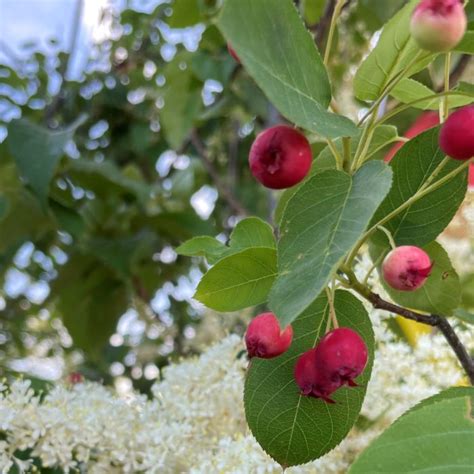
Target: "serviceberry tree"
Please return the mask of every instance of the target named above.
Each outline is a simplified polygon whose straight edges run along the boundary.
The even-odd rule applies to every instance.
[[[215,241],[211,253],[195,238],[177,249],[184,255],[203,254],[212,265],[199,283],[195,298],[211,308],[222,311],[235,311],[261,304],[273,312],[256,317],[249,326],[246,339],[250,358],[244,393],[246,416],[250,429],[265,451],[284,467],[308,462],[328,452],[344,438],[356,421],[370,376],[374,354],[374,337],[363,299],[377,308],[432,326],[443,333],[470,379],[474,384],[474,361],[459,339],[450,319],[459,304],[458,279],[443,249],[433,242],[451,220],[462,203],[466,190],[468,170],[474,155],[473,88],[469,83],[450,88],[451,57],[458,53],[474,53],[472,31],[466,33],[467,17],[461,0],[411,0],[385,24],[377,44],[357,70],[353,85],[354,97],[366,106],[357,124],[340,113],[327,69],[332,56],[341,54],[334,41],[340,15],[349,2],[342,0],[333,3],[323,59],[291,0],[225,0],[217,25],[229,43],[229,50],[262,89],[286,122],[264,130],[250,147],[249,167],[258,182],[269,188],[282,189],[272,222],[273,239],[268,232],[268,223],[252,218],[241,220],[234,231],[246,226],[245,240],[231,239],[229,247]],[[436,122],[416,129],[413,139],[398,137],[397,128],[385,125],[387,121],[409,107],[437,110]],[[412,78],[436,61],[445,61],[444,88],[436,93]],[[372,462],[356,462],[351,472],[400,472],[390,467],[390,447]],[[377,151],[388,142],[405,142],[388,164],[377,158]],[[391,301],[376,294],[368,283],[373,270],[377,269]],[[356,273],[358,259],[362,252],[369,252],[374,267],[361,279]],[[473,389],[446,392],[439,400],[473,399]],[[427,463],[408,452],[410,468],[425,468]],[[312,156],[310,145],[319,138],[326,142],[326,148]],[[387,111],[387,98],[395,98],[401,103]],[[450,294],[438,304],[432,304],[439,295]],[[293,334],[291,346],[288,331],[291,326]],[[398,364],[393,360],[394,378]],[[220,247],[220,257],[216,259],[216,248]],[[451,107],[461,108],[449,115]]]

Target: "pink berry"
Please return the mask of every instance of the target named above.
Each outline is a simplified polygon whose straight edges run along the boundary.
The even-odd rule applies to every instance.
[[[452,113],[443,125],[441,129],[439,140],[439,145],[442,151],[447,155],[458,160],[466,160],[474,156],[474,105],[470,105],[459,109]]]
[[[311,148],[305,136],[293,128],[283,125],[279,125],[270,128],[260,133],[252,145],[249,156],[250,169],[255,178],[265,186],[274,189],[281,189],[291,187],[304,179],[310,169],[312,161],[312,155]]]
[[[279,321],[273,313],[263,313],[255,317],[250,323],[245,336],[245,340],[249,358],[255,357],[264,358],[272,358],[280,355],[286,351],[291,345],[293,334],[292,326],[290,324],[281,332]]]
[[[467,25],[467,17],[461,0],[421,0],[412,15],[410,27],[412,36],[421,48],[433,52],[439,52],[451,50],[461,40],[465,33]]]
[[[229,54],[233,57],[236,62],[240,64],[240,59],[234,49],[231,47],[229,43],[227,43],[227,47]]]
[[[357,332],[347,327],[342,327],[333,330],[326,334],[320,341],[315,349],[315,356],[317,369],[326,374],[327,378],[341,386],[347,383],[350,386],[358,386],[353,380],[362,373],[367,363],[368,357],[368,351],[365,342]]]
[[[318,369],[316,362],[316,348],[313,348],[304,353],[299,357],[295,366],[294,373],[295,380],[301,391],[301,395],[317,398],[320,398],[328,403],[335,403],[329,396],[341,386],[340,381],[333,381],[327,376],[325,372]]]
[[[424,284],[431,272],[432,266],[430,258],[426,252],[419,248],[414,246],[400,246],[391,251],[385,258],[382,265],[382,269],[383,277],[387,284],[393,288],[402,291],[413,291],[419,288]]]

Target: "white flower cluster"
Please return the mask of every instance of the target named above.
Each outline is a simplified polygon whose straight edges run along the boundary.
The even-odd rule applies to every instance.
[[[34,459],[44,467],[57,466],[65,472],[79,468],[90,473],[174,472],[205,473],[257,473],[280,472],[280,468],[263,452],[246,427],[242,399],[245,359],[237,357],[243,346],[239,336],[227,337],[197,358],[183,361],[165,368],[163,380],[154,385],[152,399],[136,394],[124,399],[99,384],[86,382],[72,386],[58,385],[42,397],[34,394],[27,381],[17,380],[9,388],[0,384],[0,447],[0,473],[8,473],[14,464],[20,472],[32,472]],[[349,435],[336,449],[313,463],[288,469],[288,473],[343,473],[361,450],[399,415],[419,400],[461,381],[462,373],[448,346],[440,336],[425,336],[414,351],[405,342],[397,342],[381,321],[382,312],[372,311],[371,315],[379,343],[372,377],[362,411],[371,427],[364,431],[353,429]],[[466,331],[461,334],[471,348],[474,341],[473,335]],[[20,452],[27,453],[30,459],[21,461],[15,456]]]

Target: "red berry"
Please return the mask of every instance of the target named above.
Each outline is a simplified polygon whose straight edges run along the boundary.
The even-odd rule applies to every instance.
[[[385,258],[382,265],[382,269],[383,277],[387,284],[395,289],[403,291],[413,291],[419,288],[424,284],[431,272],[432,266],[430,258],[426,252],[419,248],[414,246],[400,246],[391,251]]]
[[[240,64],[240,59],[233,48],[231,47],[229,43],[227,43],[227,48],[229,53],[234,59],[234,60]]]
[[[350,386],[358,386],[353,380],[362,373],[366,365],[368,357],[368,352],[367,347],[364,341],[356,331],[346,327],[342,327],[333,330],[326,334],[320,341],[315,349],[316,368],[325,374],[329,380],[341,386],[346,383]]]
[[[272,358],[281,355],[290,347],[293,335],[292,325],[289,325],[281,332],[279,321],[273,313],[269,312],[257,316],[250,322],[245,336],[245,340],[249,358],[255,357],[264,358]]]
[[[304,353],[299,357],[295,366],[294,373],[295,380],[301,391],[301,395],[322,399],[328,403],[336,403],[328,397],[341,386],[340,381],[333,381],[327,376],[325,372],[318,369],[316,362],[316,348],[313,348]]]
[[[249,160],[251,171],[255,178],[265,186],[274,189],[281,189],[291,187],[304,179],[310,169],[312,161],[312,155],[311,148],[305,136],[293,128],[283,125],[279,125],[270,128],[259,134],[253,144],[250,151]]]
[[[463,37],[467,26],[467,17],[461,0],[421,0],[412,15],[410,27],[412,36],[421,48],[434,52],[438,52],[447,51],[453,48]]]
[[[439,145],[442,151],[452,158],[459,160],[466,160],[474,156],[474,105],[470,105],[459,109],[452,113],[443,125],[441,129],[439,140]]]
[[[77,372],[71,372],[67,377],[68,384],[69,383],[73,385],[79,384],[84,382],[84,377],[81,373]]]

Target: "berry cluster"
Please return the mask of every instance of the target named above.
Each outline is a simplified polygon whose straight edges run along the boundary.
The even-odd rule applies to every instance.
[[[299,356],[294,369],[295,380],[303,396],[319,398],[328,403],[335,403],[329,396],[343,386],[358,386],[354,380],[363,372],[367,363],[368,353],[365,342],[357,332],[347,327],[341,327],[328,332],[317,345]],[[282,189],[291,187],[302,181],[309,173],[312,162],[312,149],[306,137],[296,129],[285,125],[278,125],[262,131],[251,146],[249,157],[250,171],[263,186],[273,189]],[[433,52],[449,51],[463,38],[466,29],[467,19],[461,0],[421,0],[413,13],[411,21],[411,35],[421,48]],[[430,275],[433,265],[428,254],[418,247],[405,245],[393,249],[384,259],[381,270],[383,278],[390,287],[399,291],[414,291],[422,287]],[[283,354],[291,345],[293,334],[291,325],[282,330],[274,313],[263,313],[253,319],[248,328],[245,338],[249,358],[272,358]],[[453,112],[442,126],[439,137],[439,147],[448,156],[457,160],[467,160],[474,156],[474,105],[470,105]],[[425,113],[407,133],[409,139],[426,129],[438,124],[438,114]],[[229,44],[229,52],[240,64],[240,59]],[[394,152],[385,157],[387,162],[392,158]]]

